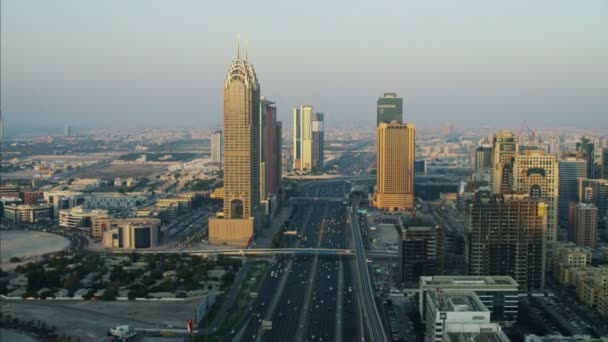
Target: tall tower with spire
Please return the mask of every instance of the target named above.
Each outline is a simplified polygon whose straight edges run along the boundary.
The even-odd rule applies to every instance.
[[[245,59],[241,59],[240,46],[240,39],[238,39],[236,57],[231,64],[224,85],[224,194],[223,217],[214,218],[209,220],[209,239],[211,244],[225,244],[243,246],[247,245],[253,235],[254,225],[258,221],[260,197],[260,88],[254,68],[248,61],[248,53],[246,48]]]

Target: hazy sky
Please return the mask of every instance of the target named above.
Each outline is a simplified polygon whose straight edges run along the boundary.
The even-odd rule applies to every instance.
[[[222,123],[223,80],[235,52],[236,32],[249,41],[249,58],[256,70],[264,95],[277,102],[280,118],[291,127],[291,108],[302,103],[313,104],[316,110],[326,113],[327,128],[346,122],[374,125],[376,98],[388,90],[404,97],[404,119],[422,125],[451,121],[461,126],[517,125],[527,118],[530,125],[608,126],[608,0],[564,1],[552,0],[466,1],[319,1],[105,0],[1,0],[1,106],[8,126],[61,127],[65,122],[77,127],[133,127],[142,126],[201,127]]]

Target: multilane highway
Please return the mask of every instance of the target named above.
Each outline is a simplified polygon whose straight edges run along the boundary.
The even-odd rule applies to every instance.
[[[334,254],[288,255],[278,256],[275,263],[269,269],[251,306],[249,315],[244,324],[235,331],[230,340],[235,341],[363,341],[362,317],[357,310],[357,299],[352,279],[354,260],[351,252],[350,256]],[[297,202],[297,207],[289,228],[298,231],[296,236],[284,236],[281,248],[333,250],[348,250],[346,235],[347,231],[347,208],[342,202],[302,200]],[[350,186],[345,182],[340,181],[308,186],[304,189],[302,195],[306,197],[342,197],[350,191]],[[272,321],[272,328],[264,330],[263,321]]]

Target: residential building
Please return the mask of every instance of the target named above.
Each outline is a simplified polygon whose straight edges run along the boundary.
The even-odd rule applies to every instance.
[[[557,242],[553,244],[553,251],[551,254],[551,258],[548,257],[547,267],[558,281],[563,285],[567,286],[574,285],[572,281],[572,270],[590,265],[592,258],[592,252],[590,248],[577,246],[571,242]]]
[[[221,130],[217,130],[213,132],[212,131],[211,140],[211,161],[214,163],[222,163],[223,159],[223,135]]]
[[[559,188],[558,211],[558,216],[562,222],[568,222],[569,218],[569,208],[571,203],[578,203],[578,178],[585,178],[587,174],[587,164],[586,160],[572,156],[568,156],[559,161]]]
[[[399,124],[403,124],[403,98],[397,97],[397,93],[384,93],[384,95],[378,99],[377,104],[377,127],[382,123],[390,124],[394,121]]]
[[[530,198],[523,195],[508,195],[492,194],[488,191],[477,191],[468,216],[465,236],[468,259],[469,274],[478,276],[489,275],[512,276],[524,290],[543,289],[545,281],[545,261],[547,214],[547,204],[543,200]]]
[[[427,294],[430,292],[460,292],[465,293],[472,291],[479,297],[481,302],[490,310],[491,320],[509,326],[515,323],[518,317],[519,296],[520,290],[519,285],[511,276],[424,276],[420,278],[419,308],[422,320],[426,321],[427,301]]]
[[[491,322],[491,314],[487,307],[483,304],[478,296],[472,291],[430,291],[426,293],[426,321],[425,342],[442,342],[459,341],[459,337],[467,335],[471,335],[486,334],[487,341],[506,342],[510,341],[509,340],[498,323]]]
[[[312,158],[312,127],[313,107],[310,105],[302,105],[293,109],[293,140],[294,138],[293,147],[294,148],[293,155],[293,169],[301,171],[310,171],[313,165]]]
[[[492,192],[497,194],[505,192],[510,192],[512,188],[513,170],[513,160],[519,153],[519,148],[518,137],[510,131],[502,130],[495,134],[492,143],[492,166],[490,174],[490,181]]]
[[[570,232],[569,239],[579,246],[595,247],[598,239],[598,208],[592,203],[587,203],[581,202],[577,204],[573,202],[570,207]]]
[[[248,58],[241,59],[239,50],[237,56],[232,62],[224,86],[224,158],[224,195],[223,218],[213,218],[209,220],[209,241],[213,244],[223,244],[245,246],[249,243],[254,231],[254,225],[259,221],[260,189],[260,121],[260,86],[253,66],[248,62]]]
[[[608,266],[603,266],[601,267],[596,267],[588,268],[585,273],[578,276],[576,286],[576,292],[579,300],[590,307],[597,307],[599,297],[608,291]]]
[[[604,239],[608,239],[608,179],[599,179],[579,178],[579,184],[578,189],[580,202],[592,203],[597,207],[599,216],[598,225],[598,235]]]
[[[415,149],[415,126],[412,124],[401,124],[394,121],[389,124],[382,122],[377,128],[377,164],[376,187],[373,202],[375,207],[383,210],[392,211],[404,211],[413,208],[414,204],[414,171]]]
[[[517,193],[525,193],[532,199],[541,199],[547,203],[547,222],[546,235],[547,241],[555,241],[559,239],[558,230],[558,219],[559,171],[556,156],[547,154],[543,151],[538,149],[529,149],[516,156],[513,163],[513,190]]]
[[[312,171],[319,172],[323,170],[324,162],[324,113],[316,113],[313,115],[312,128]]]
[[[107,248],[128,249],[134,249],[151,248],[159,246],[163,239],[161,228],[161,222],[159,219],[147,218],[130,218],[126,219],[111,219],[107,220],[107,225],[103,233],[103,246]]]
[[[601,178],[606,179],[608,179],[608,147],[604,147],[602,150],[602,164],[601,168],[602,172],[601,174]]]

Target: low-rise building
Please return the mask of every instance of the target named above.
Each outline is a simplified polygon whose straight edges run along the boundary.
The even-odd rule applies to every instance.
[[[107,248],[130,249],[151,248],[159,246],[163,239],[163,235],[161,231],[161,222],[159,219],[147,218],[130,218],[126,219],[111,219],[107,220],[107,226],[103,232],[103,245]]]
[[[452,292],[456,291],[467,292],[474,291],[490,312],[492,321],[499,322],[508,326],[513,324],[517,321],[519,302],[519,285],[511,276],[432,276],[426,277],[422,276],[420,280],[419,307],[421,317],[424,321],[426,317],[426,293],[436,291],[448,291]]]
[[[105,218],[109,217],[108,210],[90,209],[84,209],[81,205],[73,208],[59,211],[59,226],[63,228],[70,229],[75,229],[79,227],[83,227],[90,228],[93,226],[93,221],[97,218]]]
[[[30,204],[14,205],[10,205],[4,206],[4,219],[19,223],[29,223],[27,224],[35,223],[46,220],[50,220],[52,211],[51,206],[46,204]]]
[[[597,307],[599,295],[608,291],[608,266],[604,266],[602,267],[591,267],[585,275],[578,277],[576,290],[579,300],[590,307]]]
[[[587,335],[576,335],[572,336],[552,335],[544,336],[530,335],[526,335],[524,341],[527,342],[608,342],[608,337],[593,338]]]
[[[475,335],[485,334],[493,337],[488,341],[496,341],[505,342],[509,341],[498,323],[491,322],[491,315],[488,309],[473,291],[428,291],[426,294],[426,323],[425,342],[443,342],[458,341],[458,338],[468,336],[475,337]]]

